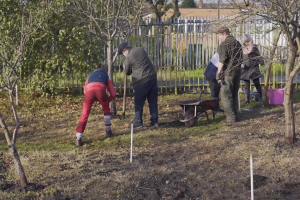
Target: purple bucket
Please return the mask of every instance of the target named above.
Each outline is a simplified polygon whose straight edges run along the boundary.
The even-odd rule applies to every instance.
[[[269,103],[275,105],[283,104],[284,100],[284,89],[276,89],[268,88],[268,91]]]

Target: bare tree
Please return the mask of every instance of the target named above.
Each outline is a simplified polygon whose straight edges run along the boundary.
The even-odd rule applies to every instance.
[[[270,58],[266,59],[266,66],[267,66],[265,75],[264,80],[264,88],[262,97],[263,101],[263,105],[265,106],[269,105],[269,103],[267,97],[267,93],[269,86],[270,73],[272,66],[274,63],[274,62],[278,61],[278,58],[276,58],[276,51],[278,48],[278,42],[282,32],[281,29],[278,34],[274,37],[274,42],[273,40],[272,46],[269,57]]]
[[[245,1],[227,0],[228,1],[237,8],[239,8],[244,11],[243,14],[244,17],[258,17],[267,21],[267,22],[272,24],[273,28],[281,30],[288,43],[287,47],[288,51],[287,60],[284,65],[286,78],[285,81],[284,106],[285,110],[285,139],[287,144],[292,144],[295,140],[295,124],[292,98],[293,96],[293,80],[295,76],[296,76],[300,69],[299,55],[300,43],[300,23],[299,19],[300,7],[300,1],[280,0],[265,0],[257,1],[249,0]],[[275,57],[280,57],[279,54]]]
[[[25,58],[26,47],[31,43],[29,40],[30,36],[36,31],[43,20],[45,13],[41,11],[45,9],[45,5],[42,3],[35,4],[23,1],[15,2],[17,1],[1,1],[1,8],[0,39],[0,62],[1,66],[0,71],[0,93],[8,94],[10,101],[11,107],[15,122],[15,124],[12,134],[10,131],[0,110],[0,124],[4,131],[5,137],[12,157],[14,161],[15,169],[18,178],[19,178],[21,187],[27,187],[27,179],[21,163],[19,155],[15,145],[19,129],[21,125],[14,102],[14,97],[13,92],[19,80],[20,69]]]
[[[173,8],[174,12],[171,18],[175,17],[179,17],[180,16],[179,5],[178,6],[179,1],[177,0],[171,0],[173,1],[165,0],[144,0],[146,1],[148,5],[152,16],[151,17],[151,18],[156,19],[161,19],[162,16],[171,8]]]
[[[72,0],[72,14],[76,15],[77,19],[81,21],[91,33],[100,38],[106,43],[108,72],[109,77],[113,83],[113,63],[116,59],[117,55],[116,52],[116,48],[114,48],[114,40],[118,38],[122,40],[126,39],[134,30],[135,26],[139,24],[141,17],[141,12],[144,7],[143,1],[127,0]],[[113,100],[111,103],[112,114],[116,116],[116,110],[115,103]]]

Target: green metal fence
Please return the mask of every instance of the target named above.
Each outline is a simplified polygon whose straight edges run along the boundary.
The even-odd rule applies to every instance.
[[[211,28],[217,19],[211,16],[204,16],[202,17],[178,18],[163,21],[159,20],[153,20],[147,24],[141,25],[134,30],[136,30],[128,39],[129,44],[133,47],[142,47],[147,51],[150,58],[153,63],[158,75],[158,84],[160,93],[169,93],[167,92],[177,93],[191,91],[206,88],[208,84],[203,75],[204,71],[212,56],[217,50],[219,42],[216,34],[211,31]],[[265,21],[252,19],[230,28],[232,35],[239,39],[243,33],[249,33],[254,37],[254,42],[258,45],[262,55],[268,57],[273,39],[276,35],[275,31],[272,32],[272,25]],[[67,88],[70,90],[82,92],[82,87],[88,74],[91,70],[87,69],[85,73],[75,73],[71,70],[63,73],[68,73],[68,79],[60,78],[62,72],[57,70],[55,87],[60,88]],[[113,78],[115,87],[118,92],[122,94],[124,80],[124,76],[122,70],[123,57],[118,57],[114,64],[114,74]],[[284,84],[285,73],[283,66],[278,65],[274,65],[271,70],[270,85],[274,88]],[[277,55],[279,55],[283,58],[287,57],[286,47],[287,43],[283,35],[280,39],[280,44],[277,51]],[[130,77],[127,77],[128,89],[129,93],[132,92]],[[115,49],[121,41],[115,39],[114,44]],[[294,83],[298,84],[298,78],[297,76]],[[264,77],[260,80],[263,84]]]

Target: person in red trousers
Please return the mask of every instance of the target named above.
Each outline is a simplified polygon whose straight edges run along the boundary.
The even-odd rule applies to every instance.
[[[83,133],[87,124],[88,118],[92,107],[94,102],[97,101],[102,105],[102,109],[104,114],[104,118],[106,133],[106,137],[112,137],[111,124],[111,117],[109,105],[110,101],[114,99],[116,95],[115,90],[111,81],[108,76],[107,72],[99,67],[98,67],[90,74],[89,74],[88,78],[84,86],[84,92],[85,96],[84,97],[82,114],[80,118],[79,123],[76,129],[77,132],[76,137],[75,146],[82,146],[82,141]],[[106,91],[110,92],[108,96]]]

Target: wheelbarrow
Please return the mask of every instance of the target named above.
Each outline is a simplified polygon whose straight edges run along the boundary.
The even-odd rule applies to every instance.
[[[212,110],[213,116],[213,120],[215,120],[215,114],[217,107],[219,99],[218,98],[202,99],[201,100],[202,91],[200,94],[200,97],[197,99],[176,102],[175,104],[181,106],[183,110],[183,119],[182,119],[179,121],[185,123],[185,125],[189,127],[194,126],[202,113],[205,113],[207,120],[209,123],[209,119],[207,111],[210,110]]]

